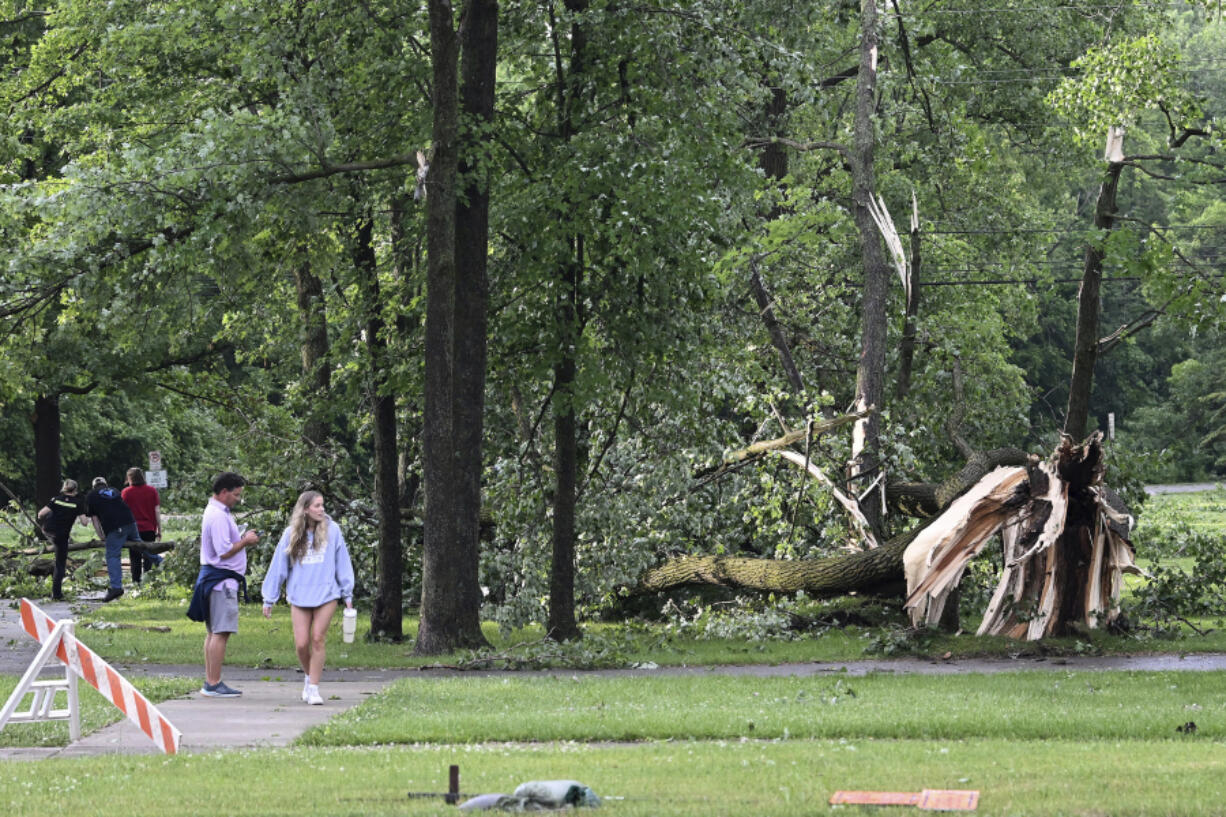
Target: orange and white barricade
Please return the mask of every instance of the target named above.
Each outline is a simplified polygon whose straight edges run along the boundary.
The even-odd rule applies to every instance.
[[[0,730],[8,723],[68,719],[70,727],[70,737],[74,741],[80,738],[79,709],[76,681],[79,677],[95,688],[161,749],[166,754],[177,754],[182,734],[129,681],[75,637],[73,620],[56,621],[27,599],[21,599],[21,620],[23,629],[43,645],[0,713]],[[53,654],[66,668],[66,679],[39,680],[38,676]],[[67,692],[67,709],[54,709],[55,694],[62,690]],[[33,694],[33,700],[29,710],[18,713],[16,709],[26,696]]]

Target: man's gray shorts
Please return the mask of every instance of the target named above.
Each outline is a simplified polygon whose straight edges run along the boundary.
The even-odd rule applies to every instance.
[[[224,588],[218,587],[210,592],[209,619],[207,623],[207,632],[212,633],[236,633],[238,628],[238,601],[236,588]]]

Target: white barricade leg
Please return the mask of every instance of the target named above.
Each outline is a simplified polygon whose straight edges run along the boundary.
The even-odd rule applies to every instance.
[[[70,739],[74,741],[80,739],[79,698],[77,694],[76,677],[70,667],[65,667],[65,679],[40,680],[39,675],[45,666],[56,654],[66,634],[72,635],[73,621],[64,621],[56,624],[42,644],[40,649],[13,691],[0,713],[0,731],[10,722],[33,722],[63,720],[69,720]],[[65,709],[56,709],[54,705],[56,694],[62,690],[67,694],[67,704]],[[28,710],[18,712],[17,708],[27,695],[33,696]]]
[[[182,733],[125,678],[104,660],[75,638],[72,621],[57,622],[27,599],[21,599],[21,615],[23,629],[42,644],[39,654],[23,682],[27,686],[46,686],[49,682],[35,682],[37,671],[53,655],[66,665],[67,679],[58,686],[68,692],[69,709],[56,712],[70,719],[70,732],[75,742],[80,736],[77,676],[96,689],[115,706],[166,754],[178,753]],[[20,700],[11,700],[0,714],[15,721],[22,717],[8,714]],[[7,721],[0,717],[0,728]]]

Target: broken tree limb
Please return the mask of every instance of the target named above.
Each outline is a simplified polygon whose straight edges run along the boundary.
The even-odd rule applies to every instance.
[[[750,258],[750,282],[752,294],[759,307],[759,314],[778,353],[785,373],[794,392],[801,393],[804,387],[802,378],[793,358],[784,332],[775,316],[774,303],[770,293],[761,277],[759,269],[759,257],[755,256]]]
[[[933,587],[943,591],[956,586],[967,563],[1028,498],[1028,484],[1024,468],[998,468],[957,499],[929,526],[911,542],[904,554],[904,571],[909,593],[907,605],[912,611],[913,623],[935,624],[940,618],[946,593],[934,592]],[[974,549],[962,547],[967,540],[975,543]]]
[[[861,538],[864,548],[875,549],[879,544],[870,524],[861,511],[857,502],[842,491],[810,459],[790,450],[776,450],[776,454],[799,466],[829,489],[833,497],[847,512]]]
[[[695,488],[699,488],[760,458],[775,450],[781,449],[830,432],[844,425],[856,422],[876,410],[871,406],[864,411],[847,414],[813,423],[806,428],[793,431],[775,439],[758,442],[747,447],[729,453],[719,465],[702,470],[693,475],[696,482]]]
[[[713,585],[754,591],[793,593],[802,590],[812,597],[829,597],[855,592],[870,593],[896,591],[902,579],[902,555],[915,532],[909,532],[875,549],[821,559],[785,560],[714,556],[684,556],[670,560],[642,574],[639,592],[661,592],[689,585]]]
[[[730,453],[724,458],[724,463],[734,463],[804,441],[810,434],[815,437],[828,433],[842,426],[863,419],[876,410],[872,405],[867,409],[814,423],[809,428],[796,430],[776,439],[755,443],[745,448]]]
[[[927,517],[938,513],[971,485],[976,483],[994,469],[1003,466],[1023,466],[1031,462],[1032,456],[1019,449],[1009,448],[1000,448],[987,451],[975,451],[959,471],[939,483],[895,483],[887,486],[887,500],[891,505],[914,517]]]
[[[125,543],[124,547],[129,547],[139,549],[151,554],[160,554],[172,550],[176,547],[176,542],[172,541],[156,542],[148,542],[141,540],[133,540]],[[92,540],[84,542],[72,542],[66,547],[69,553],[105,547],[105,541],[99,540]],[[29,549],[22,551],[22,555],[33,556],[54,553],[54,546],[47,546],[37,549]]]

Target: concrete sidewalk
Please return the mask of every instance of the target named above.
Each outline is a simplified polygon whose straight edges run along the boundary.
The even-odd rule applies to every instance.
[[[379,692],[404,672],[325,670],[320,686],[325,704],[313,706],[301,702],[302,674],[296,670],[271,670],[226,666],[222,675],[229,685],[244,692],[239,698],[209,698],[196,691],[185,697],[156,703],[157,708],[181,733],[180,751],[186,753],[233,749],[286,746],[312,726],[316,726]],[[125,718],[68,746],[46,748],[0,747],[0,759],[39,759],[49,757],[75,757],[108,754],[158,754],[161,750],[135,725]],[[0,605],[0,673],[23,675],[36,654],[39,645],[21,629],[19,610]],[[172,666],[113,663],[116,670],[130,679],[143,675],[154,675],[202,678],[202,665]],[[39,607],[55,619],[74,617],[86,603],[73,603],[39,602]],[[45,667],[42,678],[63,678],[63,666],[56,662]]]
[[[876,659],[826,663],[814,662],[767,665],[670,667],[601,670],[475,671],[396,669],[325,669],[321,680],[322,706],[309,706],[301,702],[302,676],[300,670],[225,666],[222,679],[245,694],[235,699],[206,698],[197,691],[183,698],[162,702],[156,706],[182,732],[181,752],[196,752],[288,745],[303,732],[356,705],[401,677],[482,677],[512,674],[518,676],[559,674],[595,677],[642,675],[824,676],[856,677],[871,673],[923,674],[928,675],[979,674],[1026,671],[1226,671],[1226,654],[1171,654],[1046,657],[1040,654],[1010,658],[957,658],[949,660],[926,658]],[[158,752],[152,741],[125,719],[63,748],[0,748],[0,759],[30,759],[108,754],[144,754]],[[19,611],[0,600],[0,673],[21,676],[37,652],[37,643],[21,630]],[[160,665],[114,661],[115,669],[130,679],[148,675],[202,679],[202,665]],[[76,617],[83,607],[97,606],[91,602],[63,603],[38,603],[52,618]],[[43,676],[63,675],[58,665]]]
[[[195,693],[185,698],[168,700],[157,704],[158,709],[182,734],[179,752],[188,753],[250,748],[286,746],[305,731],[354,706],[383,688],[387,682],[353,681],[320,684],[326,703],[312,707],[301,701],[301,681],[253,681],[239,685],[244,695],[238,698],[211,698]],[[114,754],[161,754],[156,745],[130,721],[125,718],[64,747],[52,748],[0,748],[0,759],[38,759],[50,757],[75,757]]]

